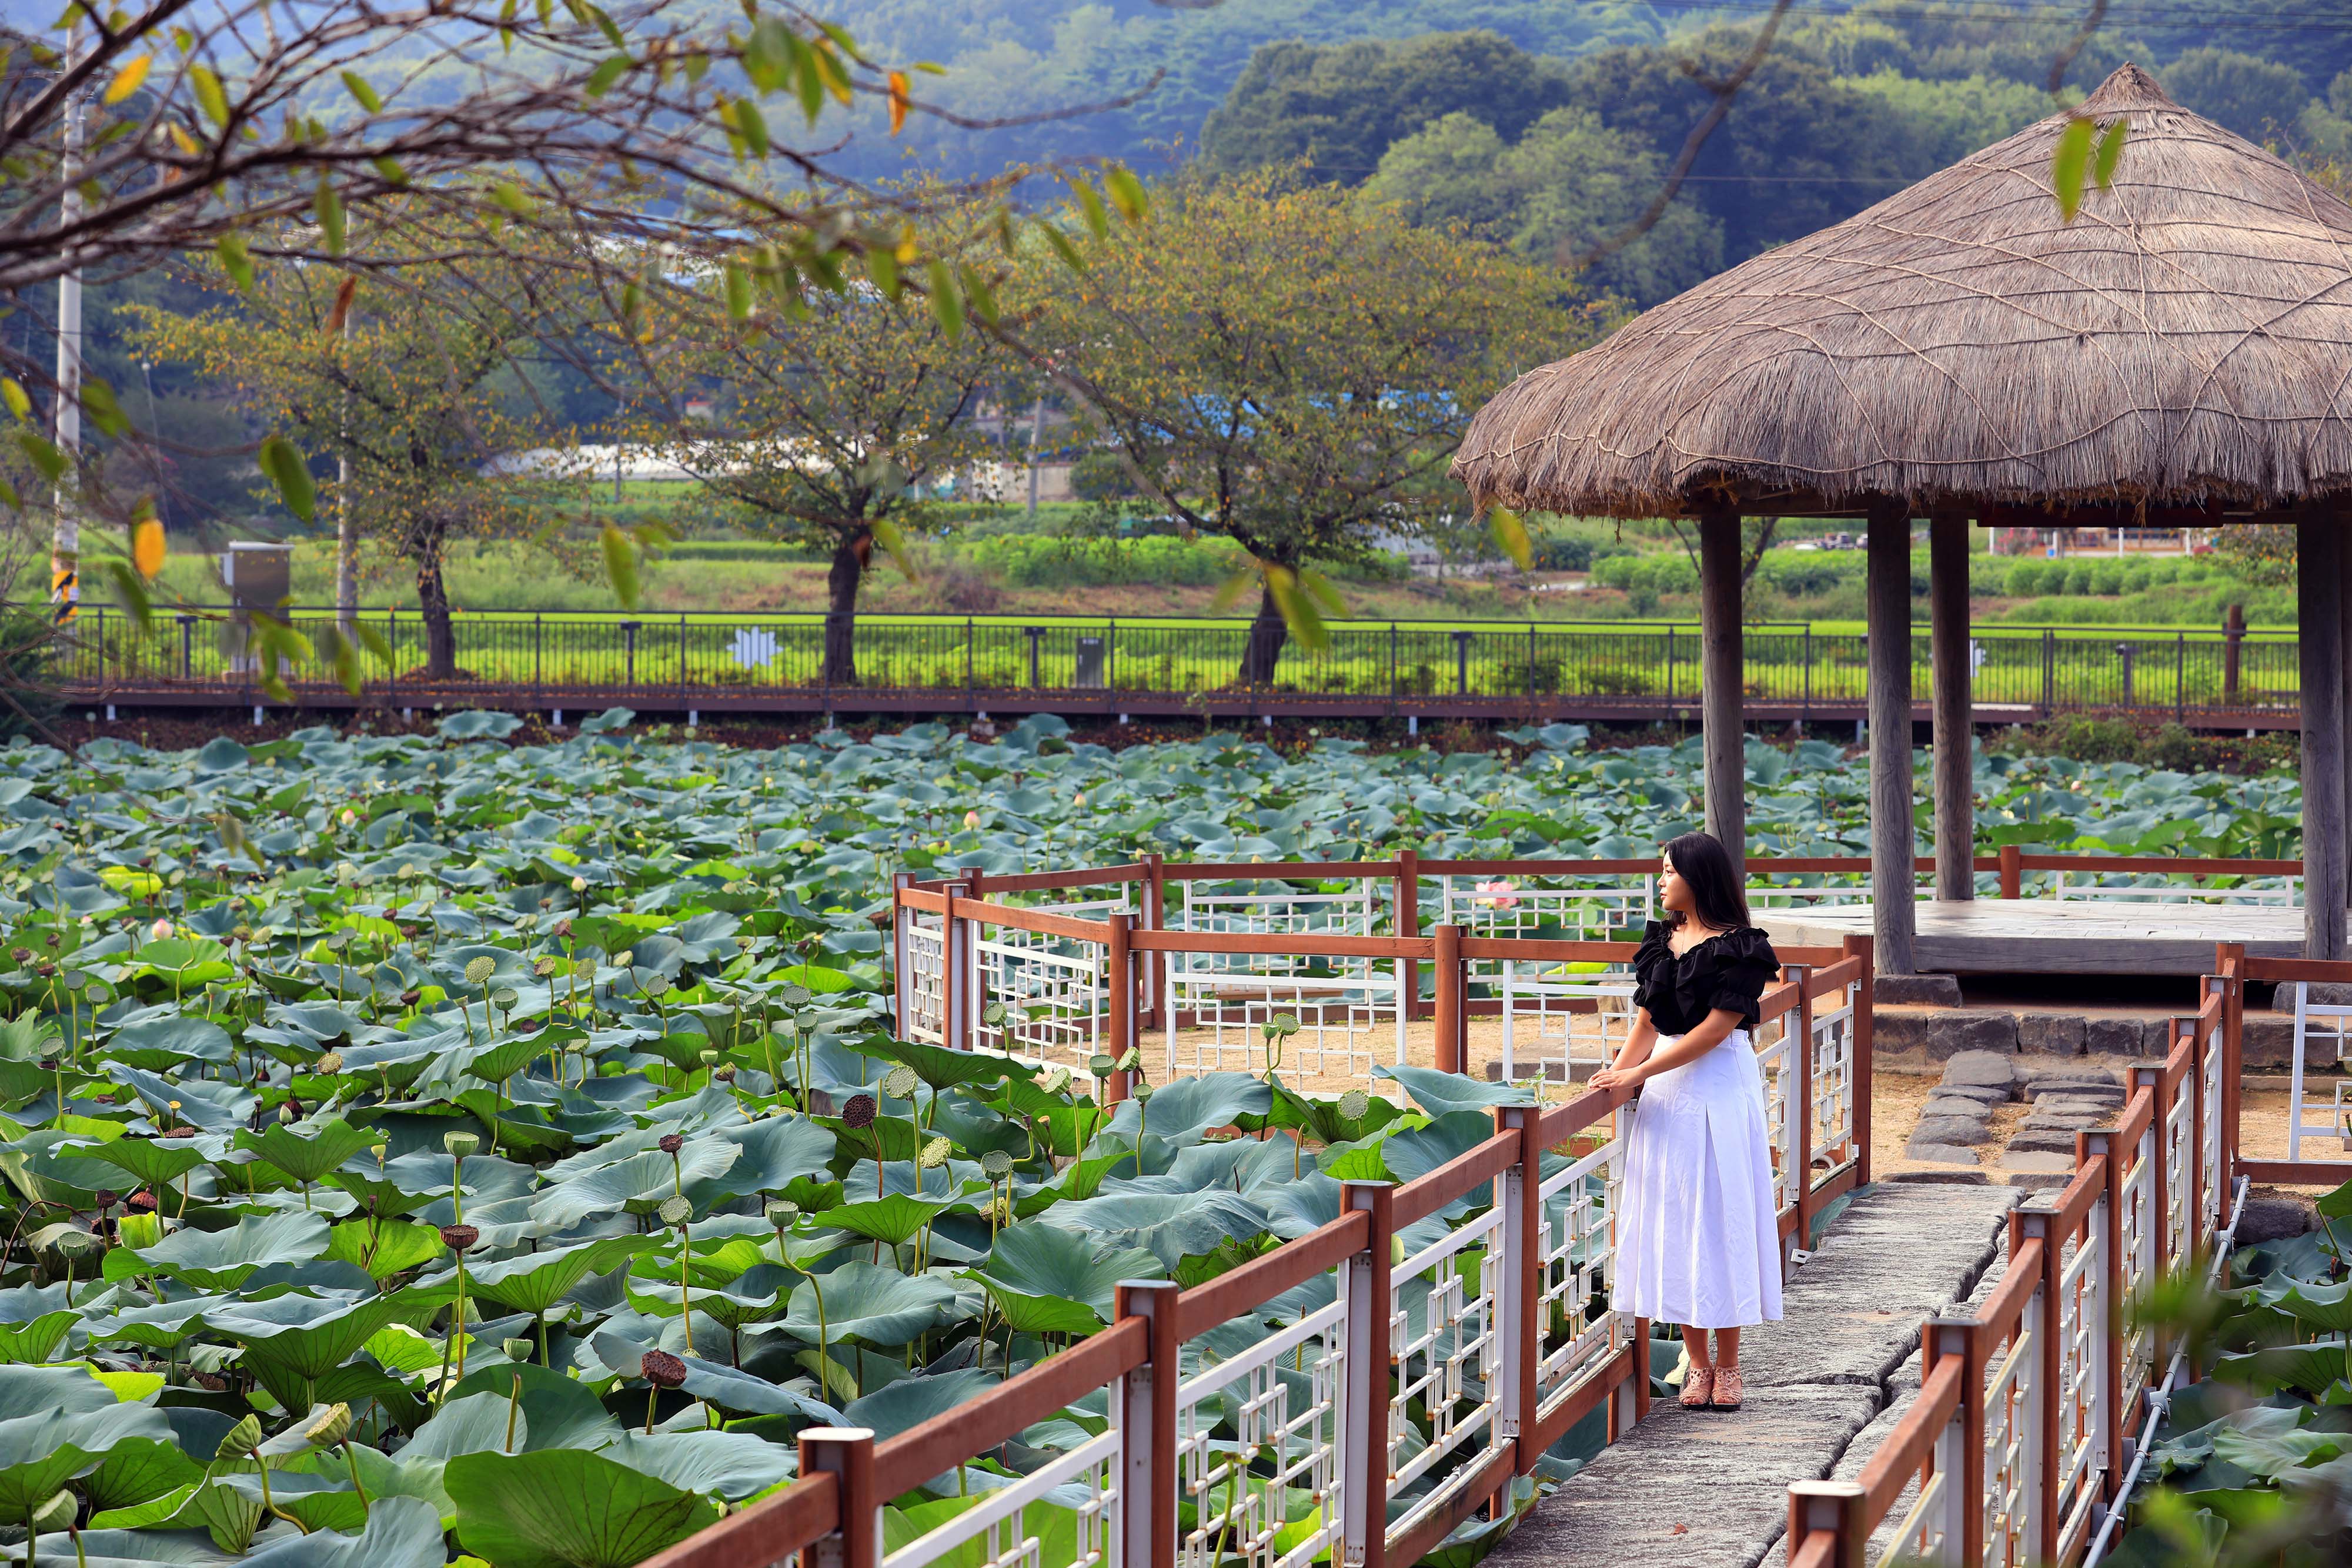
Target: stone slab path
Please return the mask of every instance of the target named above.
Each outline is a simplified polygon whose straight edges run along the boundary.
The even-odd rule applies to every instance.
[[[1901,1396],[1906,1365],[1915,1389],[1919,1322],[1970,1299],[2000,1253],[2009,1209],[2026,1195],[2012,1187],[1884,1183],[1860,1192],[1836,1218],[1811,1258],[1794,1270],[1784,1294],[1784,1321],[1749,1331],[1742,1346],[1745,1406],[1736,1413],[1686,1413],[1669,1399],[1653,1403],[1651,1416],[1537,1507],[1486,1561],[1496,1568],[1755,1568],[1775,1555],[1786,1530],[1789,1482],[1857,1468],[1886,1429],[1880,1418]]]

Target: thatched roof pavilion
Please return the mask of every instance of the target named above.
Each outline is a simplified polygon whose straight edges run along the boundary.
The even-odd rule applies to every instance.
[[[2352,208],[2279,159],[2174,103],[2148,74],[2126,64],[2081,106],[2102,131],[2120,118],[2129,131],[2110,189],[2091,189],[2070,224],[2053,195],[2053,160],[2068,116],[2053,115],[1832,227],[1753,258],[1644,313],[1597,347],[1521,376],[1477,413],[1453,467],[1480,504],[1604,517],[1695,516],[1701,532],[1710,825],[1732,842],[1745,833],[1739,797],[1738,525],[1740,515],[1859,515],[1870,520],[1873,731],[1909,737],[1909,552],[1912,518],[1930,518],[1939,897],[1969,896],[1967,522],[2294,521],[2300,525],[2305,778],[2305,796],[2307,948],[2315,957],[2345,954],[2347,773],[2346,507],[2352,507]],[[1912,852],[1908,746],[1873,746],[1875,882],[1907,889]],[[1907,897],[1876,902],[1882,967],[1909,971],[1913,920]]]

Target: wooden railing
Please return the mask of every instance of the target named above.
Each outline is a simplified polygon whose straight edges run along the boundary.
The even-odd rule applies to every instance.
[[[2073,1177],[2060,1192],[2033,1198],[2011,1214],[2007,1266],[1974,1314],[1931,1319],[1922,1328],[1923,1381],[1919,1398],[1851,1481],[1801,1481],[1790,1486],[1790,1568],[1919,1563],[1966,1568],[2010,1568],[2095,1562],[2113,1535],[2158,1410],[2186,1370],[2185,1351],[2138,1320],[2131,1308],[2163,1274],[2193,1268],[2214,1275],[2224,1266],[2244,1179],[2316,1180],[2317,1166],[2293,1170],[2237,1158],[2238,1082],[2245,981],[2263,962],[2223,948],[2197,1014],[2174,1019],[2171,1047],[2162,1063],[2135,1067],[2129,1097],[2111,1126],[2078,1133]],[[2352,981],[2352,965],[2296,965],[2299,977]],[[1894,1510],[1907,1490],[1916,1500],[1898,1519]]]
[[[1649,1405],[1649,1323],[1606,1309],[1627,1103],[1623,1092],[1588,1091],[1567,1104],[1496,1106],[1492,1137],[1409,1183],[1342,1181],[1339,1214],[1321,1227],[1202,1285],[1133,1281],[1118,1288],[1113,1325],[941,1416],[886,1439],[866,1429],[813,1428],[800,1434],[801,1480],[652,1559],[653,1568],[744,1568],[795,1561],[803,1568],[919,1568],[981,1541],[986,1561],[1004,1560],[1032,1509],[1052,1495],[1078,1513],[1077,1559],[1145,1568],[1230,1556],[1257,1564],[1321,1556],[1375,1568],[1407,1568],[1535,1467],[1536,1458],[1597,1410],[1611,1439],[1640,1419]],[[884,1506],[1100,1392],[1109,1418],[1100,1433],[929,1531],[884,1551]],[[1867,1123],[1817,1151],[1799,1134],[1780,1225],[1787,1248],[1803,1247],[1822,1205],[1868,1177]],[[1790,975],[1766,993],[1760,1025],[1785,1022],[1790,1040],[1809,1041],[1813,1013],[1843,1001],[1867,967],[1866,953]],[[1294,1298],[1273,1332],[1220,1360],[1190,1348],[1205,1334],[1329,1275],[1332,1299],[1318,1309]],[[1437,1416],[1418,1448],[1402,1442],[1416,1410]],[[1278,1485],[1236,1485],[1253,1461],[1278,1472]],[[1239,1410],[1237,1441],[1212,1437]],[[1312,1508],[1275,1502],[1303,1491]]]

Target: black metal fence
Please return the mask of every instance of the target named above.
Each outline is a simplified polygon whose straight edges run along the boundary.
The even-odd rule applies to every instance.
[[[393,648],[392,667],[370,661],[365,697],[373,702],[459,698],[513,707],[564,693],[722,707],[855,707],[862,697],[928,698],[955,708],[1044,693],[1155,709],[1313,699],[1322,707],[1443,709],[1501,702],[1669,710],[1698,701],[1700,640],[1690,626],[1634,622],[1337,622],[1321,648],[1290,641],[1271,685],[1250,688],[1238,680],[1248,621],[856,616],[856,680],[828,682],[824,672],[824,616],[757,613],[461,612],[455,618],[455,671],[436,675],[428,666],[425,622],[415,612],[367,611],[361,619]],[[2126,711],[2183,717],[2291,716],[2297,705],[2297,653],[2294,634],[2002,626],[1976,628],[1969,646],[1979,707],[2036,712]],[[86,609],[58,652],[57,675],[78,698],[244,701],[257,680],[227,608],[160,612],[144,629],[118,609]],[[1746,631],[1746,692],[1751,702],[1800,712],[1853,710],[1866,697],[1866,637],[1766,623]],[[320,665],[289,671],[289,685],[321,698],[339,691]],[[1928,639],[1913,632],[1914,697],[1928,694]],[[293,612],[295,629],[311,634],[333,624],[331,610]]]

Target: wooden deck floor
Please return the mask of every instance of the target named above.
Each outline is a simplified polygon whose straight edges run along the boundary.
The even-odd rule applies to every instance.
[[[2086,900],[1982,899],[1961,903],[1923,902],[1917,904],[1916,963],[1922,972],[2196,976],[2212,971],[2217,943],[2242,942],[2250,955],[2293,957],[2303,952],[2304,917],[2300,908],[2144,904]],[[1775,939],[1794,944],[1834,944],[1846,936],[1873,931],[1873,906],[1860,904],[1799,911],[1784,909],[1758,912],[1757,922]]]

